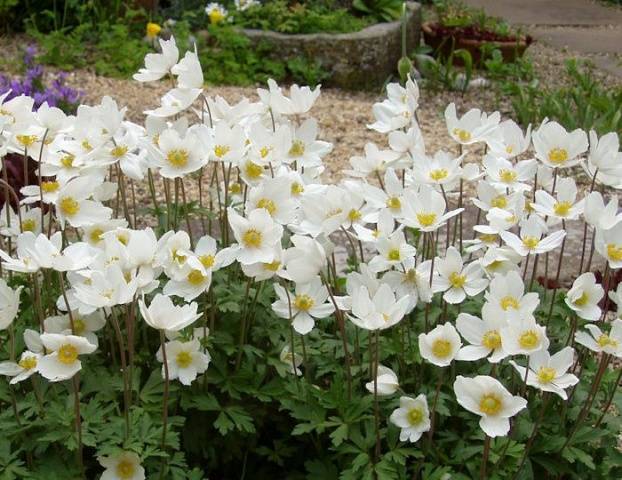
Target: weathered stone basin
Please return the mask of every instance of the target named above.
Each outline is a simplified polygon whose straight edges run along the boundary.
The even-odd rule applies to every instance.
[[[376,24],[357,32],[341,34],[320,33],[312,34],[284,34],[271,31],[248,29],[241,30],[254,44],[267,43],[272,47],[273,57],[281,59],[292,59],[298,57],[304,57],[316,60],[330,75],[323,85],[352,89],[369,89],[381,87],[390,76],[396,72],[396,66],[401,54],[401,21],[398,21]],[[418,45],[421,31],[421,8],[417,2],[407,2],[407,49],[409,53]]]

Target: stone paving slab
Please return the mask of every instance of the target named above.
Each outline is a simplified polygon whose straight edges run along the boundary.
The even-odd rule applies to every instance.
[[[517,25],[555,25],[578,26],[622,25],[622,10],[591,2],[586,0],[463,0],[468,5],[479,8],[484,8],[488,14],[504,18],[511,23]]]
[[[528,30],[536,39],[541,40],[554,47],[561,48],[569,48],[578,52],[588,54],[622,54],[622,26],[619,28],[599,28],[565,27],[557,28],[547,27],[533,27]]]

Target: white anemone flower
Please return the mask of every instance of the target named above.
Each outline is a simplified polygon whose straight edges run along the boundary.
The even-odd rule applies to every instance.
[[[326,265],[326,251],[320,242],[316,239],[300,235],[293,235],[290,239],[293,246],[284,251],[283,260],[285,268],[285,278],[290,279],[296,283],[306,283],[312,281],[321,271]]]
[[[231,252],[240,263],[247,265],[259,262],[268,263],[274,261],[274,248],[277,243],[280,243],[283,232],[283,227],[274,221],[267,210],[263,208],[256,209],[250,212],[246,218],[241,216],[230,207],[228,210],[228,217],[231,228],[238,243],[228,248]]]
[[[143,299],[139,300],[139,308],[144,320],[148,325],[157,330],[178,331],[190,325],[201,317],[201,313],[197,313],[197,303],[193,303],[180,306],[174,305],[170,298],[161,294],[156,294],[149,306],[147,306]]]
[[[514,396],[497,380],[489,376],[478,376],[471,378],[458,375],[454,383],[454,390],[458,403],[467,410],[481,416],[479,424],[485,434],[491,437],[506,436],[510,428],[510,423],[509,419],[525,408],[528,401],[519,396]]]
[[[584,220],[591,226],[605,230],[610,229],[622,221],[622,213],[618,213],[618,199],[617,195],[611,195],[606,205],[601,192],[591,192],[585,197],[584,210]]]
[[[166,360],[168,369],[168,374],[170,379],[178,379],[182,384],[187,386],[191,385],[198,375],[204,373],[208,368],[211,358],[207,351],[202,351],[201,345],[199,339],[193,339],[187,342],[183,342],[175,340],[165,343]],[[161,347],[156,356],[158,361],[163,362],[164,358]],[[165,368],[163,364],[162,371],[162,375],[165,379]]]
[[[145,470],[141,465],[139,456],[133,452],[128,451],[124,451],[116,455],[105,457],[98,457],[98,463],[105,469],[99,480],[145,480]]]
[[[457,116],[455,104],[451,103],[447,107],[444,114],[448,132],[451,137],[457,142],[462,145],[467,145],[485,141],[498,127],[500,120],[500,112],[495,112],[489,115],[477,109],[471,109],[459,119]]]
[[[539,303],[539,296],[537,292],[531,292],[525,293],[525,287],[520,274],[516,270],[512,270],[504,274],[497,274],[493,276],[489,286],[489,291],[485,293],[486,302],[484,309],[488,310],[491,315],[507,320],[518,318],[522,318],[533,314]]]
[[[580,344],[593,351],[599,353],[604,353],[613,355],[622,359],[622,319],[615,319],[611,324],[610,333],[605,333],[596,324],[589,324],[585,326],[588,332],[580,331],[575,334],[575,341]]]
[[[517,123],[510,119],[504,121],[499,124],[499,128],[495,130],[494,134],[489,136],[486,141],[491,151],[494,155],[506,158],[512,158],[522,154],[528,149],[531,143],[531,125],[528,126],[525,133]]]
[[[444,291],[443,299],[450,304],[457,304],[462,302],[467,296],[471,297],[477,295],[483,291],[488,284],[488,280],[484,276],[484,271],[479,262],[471,262],[465,267],[463,263],[462,257],[456,248],[452,246],[447,250],[445,258],[440,258],[437,262],[437,269],[439,277],[436,283],[439,291]]]
[[[461,338],[453,325],[447,322],[445,324],[437,326],[428,333],[421,333],[418,338],[419,351],[422,357],[429,362],[440,367],[447,367],[455,358],[462,345]]]
[[[587,162],[581,164],[589,177],[594,179],[600,183],[616,187],[622,184],[622,153],[620,150],[619,138],[616,132],[610,132],[599,138],[593,129],[589,134],[589,142],[590,148]]]
[[[466,313],[460,313],[456,320],[456,327],[461,336],[470,343],[469,345],[462,347],[457,354],[456,359],[464,361],[474,361],[486,357],[490,363],[497,363],[503,359],[508,355],[503,348],[502,338],[500,332],[506,325],[506,321],[483,310],[482,313],[482,319]]]
[[[596,279],[593,273],[587,272],[578,277],[573,283],[572,287],[566,294],[565,303],[570,309],[574,310],[579,318],[590,321],[595,321],[599,319],[602,312],[598,304],[604,296],[605,292],[602,286],[596,283]]]
[[[178,62],[179,56],[179,52],[176,43],[175,38],[172,36],[169,40],[159,39],[159,43],[161,48],[161,53],[150,53],[145,56],[145,67],[139,69],[139,72],[133,75],[134,79],[140,82],[148,82],[158,80],[170,73],[172,67]]]
[[[369,263],[369,267],[376,272],[383,272],[399,265],[405,261],[414,258],[417,253],[416,248],[407,243],[403,231],[399,230],[386,237],[379,237],[375,245],[379,255],[374,256]]]
[[[539,351],[548,349],[550,343],[546,333],[546,327],[537,324],[534,316],[530,316],[509,322],[508,325],[500,330],[503,347],[506,352],[511,355],[530,355]]]
[[[67,335],[71,334],[84,337],[93,345],[98,346],[98,339],[95,333],[103,328],[106,323],[106,318],[100,309],[88,315],[80,315],[78,311],[72,311],[71,317],[67,314],[53,316],[49,317],[44,320],[44,328],[46,333],[59,333]],[[72,319],[73,321],[73,330],[72,327]]]
[[[532,140],[537,158],[546,165],[552,168],[564,168],[576,165],[579,161],[581,155],[587,151],[588,147],[588,141],[586,133],[580,129],[569,132],[557,122],[545,122],[532,134]]]
[[[560,246],[566,234],[565,230],[559,230],[547,236],[543,237],[544,229],[542,225],[535,216],[530,216],[522,225],[519,236],[506,230],[499,233],[504,242],[513,249],[520,255],[524,257],[530,254],[542,254],[553,250]]]
[[[20,305],[20,297],[23,286],[20,286],[15,289],[10,288],[5,280],[0,278],[0,331],[8,328],[12,324],[18,313]]]
[[[574,349],[571,347],[566,347],[551,356],[548,351],[544,350],[531,355],[528,365],[528,370],[512,361],[509,362],[516,370],[521,378],[526,380],[527,385],[537,388],[543,391],[555,393],[565,400],[568,398],[565,389],[577,384],[579,380],[575,375],[566,372],[571,368],[574,361]]]
[[[406,296],[410,297],[410,303],[406,313],[410,313],[416,306],[419,301],[426,303],[430,303],[432,299],[433,295],[429,280],[430,276],[431,261],[429,260],[416,264],[415,258],[409,258],[402,262],[403,271],[402,269],[388,271],[383,277],[382,281],[390,286],[400,298]]]
[[[11,377],[10,384],[14,385],[29,378],[39,370],[38,364],[41,354],[28,351],[23,351],[18,362],[4,361],[6,362],[0,362],[0,375]]]
[[[622,267],[622,223],[618,223],[610,229],[606,230],[599,228],[596,229],[595,244],[595,249],[603,258],[607,260],[611,269],[617,269]]]
[[[103,222],[109,219],[112,214],[112,209],[97,201],[89,200],[97,186],[101,183],[93,176],[85,176],[72,179],[68,182],[59,190],[55,205],[57,215],[62,229],[68,223],[74,227],[81,227],[92,223]]]
[[[537,162],[534,160],[526,160],[520,161],[515,164],[504,158],[495,156],[491,154],[487,154],[484,158],[483,163],[487,180],[494,186],[501,189],[509,189],[513,191],[523,191],[530,190],[531,186],[527,183],[532,180],[537,170]]]
[[[159,137],[159,154],[153,157],[155,166],[159,167],[159,171],[162,176],[166,178],[179,178],[198,170],[205,165],[207,158],[197,135],[189,130],[183,137],[174,129],[166,129]]]
[[[576,220],[583,211],[584,200],[576,201],[577,191],[576,184],[572,178],[559,178],[557,184],[556,193],[556,197],[543,190],[539,190],[535,192],[535,197],[536,201],[532,205],[533,209],[537,212],[552,219],[565,220]]]
[[[78,355],[88,354],[93,353],[97,347],[89,342],[86,338],[80,336],[48,333],[43,333],[40,338],[44,346],[49,353],[38,360],[38,365],[39,373],[49,381],[54,382],[66,380],[74,376],[77,372],[81,370],[82,365]]]
[[[375,175],[383,175],[388,168],[392,167],[396,167],[396,162],[401,158],[400,154],[391,150],[380,150],[375,143],[368,142],[364,148],[365,156],[354,156],[349,159],[353,170],[347,170],[345,173],[355,177],[363,178]]]
[[[428,407],[427,400],[424,394],[421,394],[415,398],[404,396],[400,397],[400,406],[391,413],[390,418],[390,422],[400,428],[400,441],[408,441],[411,443],[417,442],[425,432],[429,431],[431,427],[430,414]]]
[[[442,226],[452,217],[461,213],[465,209],[461,208],[446,212],[446,203],[442,195],[429,186],[425,185],[420,188],[418,193],[409,189],[404,192],[404,203],[402,206],[402,214],[400,220],[406,226],[419,229],[424,232],[431,232],[436,230]]]
[[[376,380],[373,380],[365,384],[366,389],[373,394],[375,390],[379,396],[389,396],[394,394],[399,388],[399,383],[398,378],[394,371],[387,367],[382,365],[378,365]]]
[[[380,330],[388,328],[398,323],[403,317],[409,304],[410,299],[406,296],[396,300],[395,294],[387,284],[381,283],[376,292],[372,295],[366,286],[361,285],[357,290],[353,291],[351,296],[352,314],[348,316],[352,322],[359,327],[368,330]]]
[[[274,284],[274,288],[278,298],[272,305],[272,309],[279,317],[292,320],[292,325],[295,331],[301,335],[305,335],[311,331],[315,324],[315,319],[320,319],[325,318],[332,314],[334,310],[334,305],[327,301],[329,294],[328,290],[322,283],[318,276],[310,282],[303,284],[296,284],[295,292],[293,295],[288,292],[280,284]]]
[[[292,354],[289,345],[285,345],[281,351],[279,358],[281,362],[285,364],[288,368],[289,373],[295,374],[297,376],[301,376],[303,371],[299,368],[303,362],[303,358],[300,354],[296,353]]]

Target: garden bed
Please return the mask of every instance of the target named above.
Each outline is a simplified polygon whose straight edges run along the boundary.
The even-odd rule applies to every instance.
[[[401,55],[402,21],[398,21],[376,24],[357,32],[338,34],[323,33],[305,34],[286,34],[264,30],[244,29],[243,33],[255,44],[264,42],[271,45],[274,59],[314,58],[329,75],[325,84],[332,86],[350,89],[367,89],[381,87],[395,71],[397,63]],[[411,2],[407,3],[406,36],[407,52],[412,51],[419,43],[421,28],[421,9],[418,3]]]

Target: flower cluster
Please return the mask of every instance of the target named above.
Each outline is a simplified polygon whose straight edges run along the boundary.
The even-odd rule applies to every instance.
[[[347,177],[337,183],[322,183],[323,162],[333,145],[318,139],[318,122],[309,114],[321,91],[294,85],[287,92],[270,80],[267,89],[258,89],[259,102],[244,99],[236,104],[207,96],[196,50],[180,55],[174,38],[160,41],[161,53],[149,53],[135,79],[146,83],[169,77],[176,85],[161,98],[160,106],[146,111],[145,126],[125,120],[126,111],[107,96],[96,106],[81,105],[73,117],[45,102],[33,111],[34,99],[28,96],[0,97],[0,155],[10,151],[38,162],[39,183],[22,188],[24,198],[17,211],[5,206],[0,219],[0,234],[10,241],[0,252],[3,272],[27,276],[34,292],[37,326],[30,325],[23,335],[27,350],[0,365],[0,372],[16,383],[36,374],[51,382],[72,380],[99,347],[98,333],[109,323],[119,341],[125,389],[130,381],[124,351],[132,352],[138,314],[161,337],[160,349],[151,353],[162,365],[162,377],[188,386],[208,370],[211,357],[206,347],[209,330],[199,319],[207,317],[207,305],[218,270],[237,269],[249,282],[273,284],[272,312],[302,338],[336,320],[342,336],[347,326],[369,332],[371,365],[367,387],[376,400],[402,390],[393,369],[379,364],[380,332],[425,316],[418,334],[418,352],[424,361],[445,371],[456,363],[473,365],[470,375],[453,375],[453,390],[457,403],[480,418],[480,427],[488,437],[507,436],[512,418],[527,407],[526,386],[567,399],[567,390],[577,384],[575,346],[580,345],[601,355],[605,366],[613,356],[622,358],[622,320],[608,321],[608,300],[622,308],[622,287],[609,291],[608,277],[622,265],[622,223],[615,196],[607,201],[593,186],[622,187],[618,136],[569,131],[551,120],[525,132],[514,122],[473,109],[459,118],[453,103],[445,111],[448,133],[457,148],[428,153],[416,118],[420,92],[412,78],[404,85],[388,84],[388,98],[372,107],[376,121],[368,127],[388,136],[388,149],[369,143],[361,156],[352,157]],[[586,234],[577,278],[564,296],[571,324],[563,339],[550,337],[547,317],[537,313],[544,300],[534,288],[538,264],[556,253],[559,284],[567,228],[581,220],[591,233],[594,254],[606,262],[604,287],[590,271],[593,254],[586,255]],[[437,397],[430,408],[426,392],[404,392],[388,421],[401,429],[400,441],[416,442],[425,431],[433,435]],[[110,478],[145,478],[135,452],[99,458]],[[0,328],[8,329],[17,316],[21,291],[2,281],[0,288]],[[160,219],[159,229],[153,229],[137,213],[134,184],[145,181]],[[308,367],[292,342],[282,347],[281,361],[297,377]],[[41,282],[53,273],[61,290],[54,305],[41,306]],[[193,214],[187,206],[186,189],[199,185],[199,205],[210,205],[209,230],[202,209]],[[485,299],[481,311],[449,317],[447,311],[479,296]],[[591,191],[580,193],[570,169],[579,164],[590,177]],[[353,262],[341,282],[344,266],[334,261],[337,249],[348,248]],[[518,375],[518,390],[495,372],[505,364]],[[473,235],[467,235],[465,210],[470,206],[478,211]],[[433,320],[428,314],[434,301],[444,308]],[[476,374],[488,362],[490,375]]]
[[[5,101],[20,96],[28,96],[34,98],[33,107],[38,108],[45,103],[52,107],[58,107],[68,113],[74,113],[82,97],[82,93],[65,84],[68,75],[64,72],[58,73],[47,86],[45,82],[43,66],[36,63],[35,58],[37,52],[35,46],[28,46],[24,55],[24,64],[26,71],[23,78],[12,78],[6,75],[0,75],[0,97],[4,97]]]

